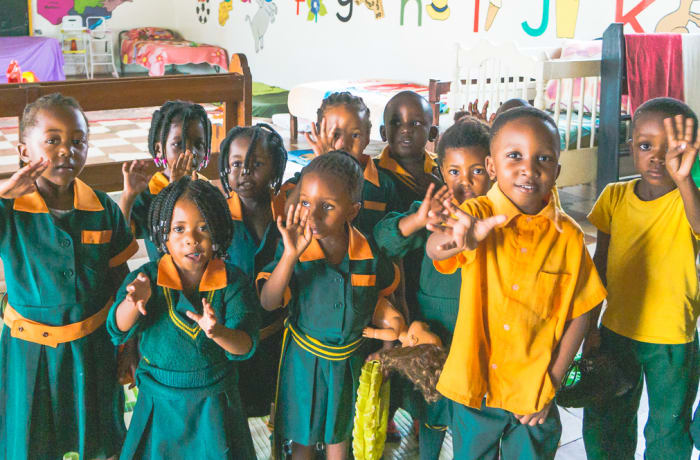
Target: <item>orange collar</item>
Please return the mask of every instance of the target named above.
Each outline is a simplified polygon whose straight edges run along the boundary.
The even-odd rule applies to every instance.
[[[379,157],[378,167],[379,166],[396,174],[411,186],[412,188],[415,187],[415,180],[412,175],[403,168],[395,159],[390,156],[389,146],[386,146],[382,151]],[[432,154],[425,150],[424,151],[424,172],[429,175],[437,166]]]
[[[74,199],[74,208],[83,211],[103,211],[104,209],[93,189],[79,179],[76,178],[73,183]],[[22,196],[14,200],[13,210],[32,213],[48,213],[49,210],[43,198],[37,190],[33,192]]]
[[[218,258],[212,258],[209,262],[200,282],[199,287],[199,292],[205,292],[212,291],[224,288],[227,284],[227,279],[224,261]],[[182,291],[182,284],[179,274],[170,254],[164,254],[161,258],[158,264],[158,274],[157,285],[164,287]]]
[[[226,200],[228,204],[232,219],[236,221],[243,221],[242,207],[238,193],[231,191],[231,197]],[[273,196],[271,192],[271,199],[270,204],[272,212],[272,218],[276,221],[277,216],[283,214],[286,198],[281,192]]]
[[[373,254],[367,240],[361,232],[352,226],[350,226],[348,252],[350,260],[365,260],[373,258]],[[304,262],[318,260],[326,258],[326,257],[320,245],[316,239],[312,239],[311,243],[301,255],[299,261]]]
[[[368,157],[364,171],[364,179],[368,181],[377,187],[380,187],[380,182],[379,180],[377,168],[372,159]]]
[[[486,195],[493,205],[494,215],[505,215],[507,220],[502,226],[507,225],[513,219],[519,215],[525,215],[517,207],[501,190],[497,183],[494,183]],[[557,229],[561,231],[559,223],[562,217],[560,209],[557,205],[558,201],[555,197],[554,193],[550,193],[550,197],[547,204],[543,208],[536,216],[547,218],[552,221]]]
[[[154,174],[148,184],[149,191],[152,195],[156,195],[160,193],[170,182],[169,178],[165,176],[163,172],[159,171]],[[197,175],[200,180],[209,180],[204,176],[198,172]]]

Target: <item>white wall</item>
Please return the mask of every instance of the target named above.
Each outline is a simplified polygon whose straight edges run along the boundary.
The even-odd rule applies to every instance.
[[[429,78],[448,78],[452,67],[452,44],[458,41],[468,45],[481,37],[494,41],[514,40],[521,46],[554,46],[562,41],[557,36],[557,10],[574,9],[579,0],[501,0],[502,5],[489,31],[483,30],[490,0],[479,0],[479,34],[473,32],[475,0],[449,0],[450,16],[446,21],[432,20],[425,11],[431,0],[422,0],[422,27],[417,26],[417,0],[409,0],[406,6],[404,26],[399,25],[401,0],[383,0],[384,18],[377,20],[365,5],[353,4],[353,13],[349,22],[343,23],[336,18],[336,12],[346,16],[349,7],[339,5],[338,0],[322,0],[329,12],[315,23],[306,20],[309,9],[305,2],[299,5],[300,15],[296,15],[296,3],[292,0],[272,0],[278,11],[263,38],[264,49],[256,53],[250,24],[246,20],[247,16],[253,17],[265,0],[232,0],[233,8],[225,25],[220,26],[218,16],[220,0],[210,0],[210,15],[205,25],[201,24],[195,12],[198,0],[134,0],[115,9],[107,25],[115,31],[138,26],[159,26],[175,28],[189,39],[223,46],[230,52],[241,52],[247,55],[254,80],[289,88],[301,82],[337,78],[397,78],[426,83]],[[580,0],[575,31],[575,39],[589,40],[600,37],[608,24],[615,20],[615,2],[622,2],[624,14],[633,9],[642,0]],[[653,32],[659,20],[688,0],[657,0],[635,16],[644,31]],[[525,32],[521,24],[525,21],[535,29],[541,24],[544,3],[549,4],[549,25],[541,36],[534,37]],[[55,34],[47,21],[37,18],[34,26]],[[687,26],[691,33],[700,30],[693,23]],[[700,13],[700,0],[691,8]],[[634,29],[627,24],[626,31],[631,33]],[[439,4],[444,0],[432,0]]]

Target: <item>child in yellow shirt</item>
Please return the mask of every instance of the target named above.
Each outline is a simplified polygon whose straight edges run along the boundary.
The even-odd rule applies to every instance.
[[[442,221],[442,225],[427,224],[432,232],[425,249],[439,271],[450,274],[461,268],[462,278],[459,309],[452,346],[437,386],[437,390],[452,401],[453,415],[452,425],[455,459],[494,458],[553,458],[561,435],[561,423],[553,399],[588,327],[589,312],[604,299],[606,293],[584,244],[579,226],[557,206],[552,190],[559,172],[560,137],[554,121],[542,111],[529,107],[519,107],[505,112],[496,119],[491,129],[490,156],[486,158],[486,168],[491,178],[497,181],[486,195],[468,200],[458,208],[448,201],[443,202],[453,216],[431,216]]]
[[[603,191],[588,218],[599,230],[594,260],[607,285],[609,295],[600,330],[596,327],[600,308],[596,312],[584,351],[586,355],[600,350],[613,356],[625,374],[636,386],[622,396],[585,408],[583,429],[587,458],[633,458],[637,443],[637,414],[644,380],[646,380],[649,403],[649,417],[644,430],[646,445],[645,459],[690,459],[692,448],[689,427],[693,402],[698,386],[698,341],[696,326],[700,305],[695,259],[698,252],[698,235],[700,231],[700,194],[690,174],[700,143],[696,142],[697,117],[685,103],[671,98],[656,98],[642,104],[633,116],[631,146],[636,168],[642,178],[610,184]]]

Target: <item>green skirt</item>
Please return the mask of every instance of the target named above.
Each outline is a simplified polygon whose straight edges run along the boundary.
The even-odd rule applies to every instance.
[[[104,327],[81,339],[61,344],[54,348],[11,337],[10,329],[3,325],[0,340],[0,459],[56,459],[71,451],[78,452],[81,458],[109,457],[118,453],[124,438],[125,429],[123,417],[124,393],[116,378],[116,349],[112,344]]]
[[[120,459],[227,459],[232,460],[256,458],[251,436],[239,396],[235,369],[231,365],[231,371],[212,384],[204,387],[186,388],[166,386],[154,379],[142,361],[139,367],[136,378],[139,389],[139,394]]]
[[[275,429],[281,439],[290,440],[303,445],[313,445],[317,443],[335,444],[350,439],[352,431],[355,401],[361,370],[366,354],[366,346],[363,346],[347,359],[340,361],[332,361],[317,357],[300,347],[288,334],[279,377],[279,391],[277,399]]]
[[[281,348],[283,329],[259,342],[254,354],[250,359],[238,362],[239,386],[241,399],[247,417],[262,417],[270,414],[271,403],[274,399]]]

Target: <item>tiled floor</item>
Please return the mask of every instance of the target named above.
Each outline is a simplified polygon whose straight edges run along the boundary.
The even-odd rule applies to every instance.
[[[148,158],[146,143],[150,114],[153,109],[141,109],[137,111],[115,111],[111,113],[101,113],[89,114],[91,120],[90,133],[90,147],[88,161],[93,162],[116,161],[139,158]],[[561,188],[560,199],[564,208],[581,226],[586,236],[586,243],[591,253],[595,247],[595,228],[587,222],[586,217],[596,198],[595,188],[589,185]],[[581,437],[582,410],[560,409],[563,428],[560,448],[556,456],[556,460],[577,460],[586,458]],[[385,453],[385,459],[417,459],[417,441],[412,433],[410,420],[405,412],[399,412],[395,420],[402,435],[401,443],[388,444]],[[17,160],[15,146],[17,139],[16,119],[0,119],[0,172],[16,170]],[[264,419],[252,419],[251,425],[255,446],[261,460],[269,457],[268,431]],[[645,393],[639,410],[639,442],[636,458],[643,458],[644,445],[642,431],[648,412]],[[286,140],[288,149],[303,149],[309,147],[302,136],[298,142],[290,143],[287,126],[278,126],[280,133]],[[451,436],[447,435],[440,460],[451,458]],[[129,264],[133,270],[145,261],[145,252],[142,247],[140,252]],[[379,154],[383,145],[377,142],[372,142],[366,152],[373,156]],[[290,161],[285,176],[289,177],[302,167]],[[0,289],[4,289],[4,275],[0,279]],[[694,450],[693,458],[698,459],[698,452]],[[118,198],[118,194],[114,194],[113,198]]]

